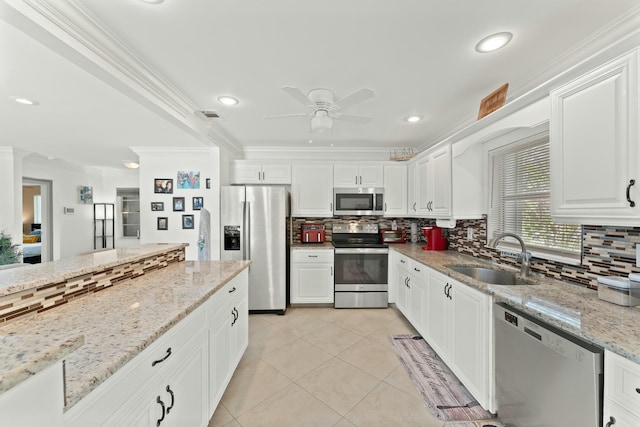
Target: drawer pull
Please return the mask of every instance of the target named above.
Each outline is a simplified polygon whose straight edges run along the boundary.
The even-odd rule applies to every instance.
[[[636,388],[635,391],[640,394],[640,388]]]
[[[308,255],[309,258],[318,258],[318,255]]]
[[[418,272],[422,271],[421,270],[415,267],[414,266],[414,270]]]
[[[166,351],[166,353],[164,357],[158,360],[156,360],[153,362],[152,363],[152,367],[155,366],[155,365],[163,362],[172,354],[171,347],[169,347]]]
[[[170,395],[171,397],[171,401],[170,406],[166,409],[166,413],[169,414],[170,410],[174,407],[175,399],[175,397],[173,391],[171,390],[169,385],[167,385],[166,390]]]
[[[606,427],[610,427],[615,424],[616,424],[616,419],[612,416],[610,416],[610,420],[611,421],[607,422]]]
[[[228,293],[232,293],[236,291],[236,287],[233,287],[232,289],[228,291]]]
[[[405,260],[401,259],[400,262],[402,263],[406,263]]]
[[[159,427],[164,419],[166,414],[164,402],[161,400],[160,396],[157,396],[156,402],[161,405],[162,413],[162,414],[161,418],[157,420],[156,426]]]

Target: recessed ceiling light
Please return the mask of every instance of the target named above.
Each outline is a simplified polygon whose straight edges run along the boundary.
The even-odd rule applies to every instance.
[[[310,138],[308,141],[309,144],[312,144],[313,142],[312,138],[311,140]]]
[[[238,99],[235,98],[230,96],[220,96],[219,98],[218,96],[218,101],[223,104],[229,106],[235,105],[239,103]]]
[[[152,4],[158,4],[163,2],[165,0],[139,0],[145,3]]]
[[[415,123],[421,121],[423,118],[423,116],[419,115],[413,115],[406,118],[404,120],[410,123]]]
[[[503,47],[511,41],[513,34],[509,32],[500,32],[488,36],[484,38],[477,43],[475,47],[476,51],[483,53],[491,52],[499,49]]]
[[[37,101],[21,97],[10,97],[10,99],[11,99],[18,103],[25,105],[37,105],[39,104]]]
[[[125,167],[131,169],[135,169],[139,168],[139,164],[138,162],[130,161],[126,161],[123,163]]]

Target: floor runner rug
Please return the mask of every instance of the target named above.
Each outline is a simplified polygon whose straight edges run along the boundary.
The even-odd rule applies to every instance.
[[[434,417],[444,421],[459,421],[445,424],[446,426],[465,427],[488,427],[493,425],[497,427],[501,425],[494,418],[492,414],[483,409],[475,399],[422,337],[413,335],[395,335],[390,337],[392,347],[423,399],[424,404]]]

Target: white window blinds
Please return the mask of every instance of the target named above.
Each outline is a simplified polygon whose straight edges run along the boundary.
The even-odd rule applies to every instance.
[[[491,198],[488,221],[490,238],[502,232],[511,232],[521,236],[529,248],[538,255],[542,253],[578,258],[581,254],[582,232],[580,225],[555,224],[552,220],[550,212],[550,153],[548,137],[529,142],[495,150],[489,152],[489,170]]]

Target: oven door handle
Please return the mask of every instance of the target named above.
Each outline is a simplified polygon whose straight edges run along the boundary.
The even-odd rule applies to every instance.
[[[388,254],[388,248],[335,248],[335,255],[346,254]]]

